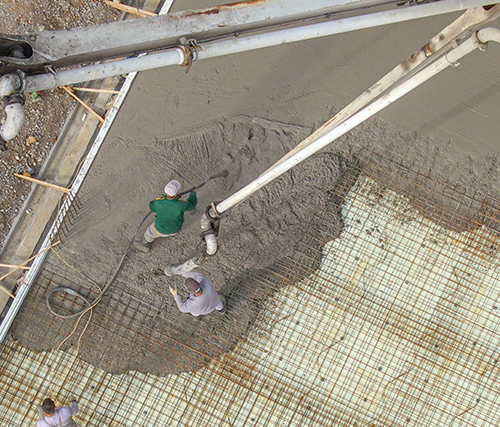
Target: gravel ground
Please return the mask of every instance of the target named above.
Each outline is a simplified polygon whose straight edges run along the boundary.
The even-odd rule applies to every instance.
[[[76,102],[60,89],[47,92],[38,102],[34,102],[28,93],[25,108],[25,124],[19,135],[7,144],[8,150],[0,152],[0,249],[4,244],[6,236],[13,222],[29,192],[31,185],[16,178],[13,174],[27,172],[36,177],[37,172],[49,154],[62,129],[65,122]],[[0,34],[22,34],[37,31],[67,29],[114,21],[119,19],[121,13],[96,0],[42,0],[32,1],[0,0],[1,11],[0,18]],[[4,120],[4,112],[1,108],[0,119]]]

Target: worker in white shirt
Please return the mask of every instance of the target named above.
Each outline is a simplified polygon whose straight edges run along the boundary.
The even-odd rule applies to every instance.
[[[78,404],[75,398],[71,399],[72,405],[71,407],[64,406],[56,408],[55,404],[51,398],[45,398],[42,404],[41,408],[45,416],[38,421],[37,422],[37,427],[77,427],[72,417],[78,413]]]
[[[225,306],[220,296],[217,292],[211,280],[203,274],[198,272],[187,272],[182,275],[186,278],[185,285],[190,293],[189,297],[185,300],[178,295],[177,287],[168,285],[180,311],[184,313],[190,313],[196,318],[209,314],[215,310],[221,313],[225,313]]]

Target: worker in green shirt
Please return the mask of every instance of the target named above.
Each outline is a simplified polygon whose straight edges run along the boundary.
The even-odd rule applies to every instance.
[[[184,222],[184,212],[193,210],[196,206],[198,202],[196,192],[192,191],[187,200],[181,200],[178,194],[181,188],[181,184],[176,180],[171,180],[164,188],[165,197],[160,197],[150,202],[149,207],[151,211],[156,213],[154,222],[149,226],[145,232],[141,242],[135,240],[134,244],[137,249],[143,252],[149,252],[153,241],[159,237],[169,237],[178,233],[181,229]]]

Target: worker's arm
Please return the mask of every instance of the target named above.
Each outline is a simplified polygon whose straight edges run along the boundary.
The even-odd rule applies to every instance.
[[[76,400],[72,400],[72,407],[71,405],[70,410],[71,416],[72,416],[76,415],[78,412],[78,404]]]
[[[188,298],[185,302],[179,295],[175,295],[174,298],[180,311],[183,313],[190,313],[194,302]]]
[[[190,211],[194,209],[197,206],[198,202],[197,195],[195,191],[191,192],[189,197],[186,202],[187,202],[187,205],[185,209],[186,211]]]
[[[156,212],[155,203],[156,200],[154,200],[149,203],[149,208],[152,212]]]

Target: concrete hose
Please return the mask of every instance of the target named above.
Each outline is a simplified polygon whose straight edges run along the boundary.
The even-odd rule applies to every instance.
[[[140,229],[152,212],[150,210],[140,223],[133,237],[130,241],[113,274],[99,294],[92,303],[80,293],[72,289],[65,287],[59,287],[51,291],[46,297],[46,304],[51,314],[62,319],[72,319],[80,316],[91,309],[100,302],[102,298],[116,277],[121,268],[130,248]],[[68,294],[81,298],[85,303],[87,307],[75,313],[65,315],[55,312],[51,304],[51,296],[58,292],[65,292]]]
[[[208,206],[201,219],[201,231],[200,236],[204,239],[205,245],[205,249],[190,259],[179,265],[166,267],[164,271],[167,276],[180,275],[193,270],[198,267],[208,259],[216,254],[218,250],[217,238],[220,225],[220,217],[214,218],[211,214],[214,208],[214,203],[210,206]]]

